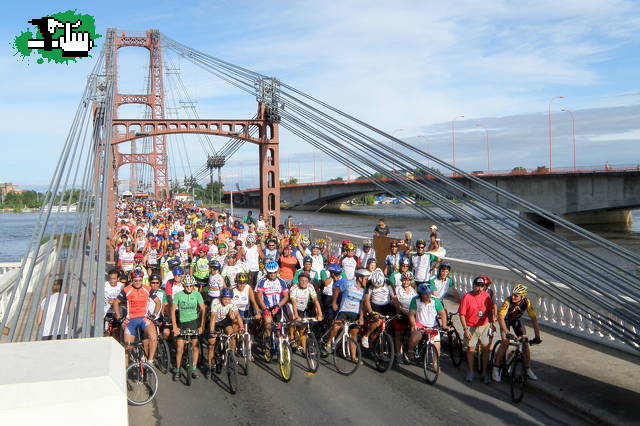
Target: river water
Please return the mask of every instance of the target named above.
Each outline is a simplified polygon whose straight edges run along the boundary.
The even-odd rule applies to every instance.
[[[371,235],[379,217],[384,217],[391,231],[391,236],[402,237],[406,231],[412,232],[414,240],[428,237],[428,228],[433,222],[423,218],[416,212],[407,206],[389,207],[371,206],[373,207],[357,207],[348,212],[340,213],[282,211],[283,219],[288,215],[293,215],[295,223],[340,232],[365,236]],[[19,261],[27,249],[39,213],[0,213],[0,262]],[[439,227],[440,236],[451,257],[482,262],[496,263],[473,247],[469,247],[464,241],[451,234],[444,227]],[[640,254],[640,210],[632,211],[633,225],[629,232],[615,232],[600,228],[593,231],[613,242]],[[581,246],[593,251],[592,245],[584,242],[578,242]],[[243,213],[247,210],[236,210],[236,215]],[[628,265],[634,268],[639,265]]]

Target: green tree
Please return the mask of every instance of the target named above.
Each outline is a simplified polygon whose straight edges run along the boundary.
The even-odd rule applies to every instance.
[[[293,177],[290,177],[288,181],[282,180],[281,178],[280,183],[282,185],[291,185],[296,184],[298,183],[298,179]]]
[[[344,181],[344,179],[342,177],[338,176],[338,177],[328,180],[328,182],[331,182]]]

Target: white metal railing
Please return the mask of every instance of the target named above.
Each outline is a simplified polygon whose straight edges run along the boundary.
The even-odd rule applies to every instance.
[[[616,338],[588,316],[583,316],[569,306],[550,296],[541,288],[531,281],[525,281],[521,276],[502,266],[446,257],[446,259],[452,266],[452,272],[457,288],[460,292],[471,291],[473,279],[481,274],[492,278],[496,302],[499,303],[510,295],[514,283],[522,282],[526,284],[529,290],[528,297],[532,302],[538,316],[539,322],[543,325],[568,334],[584,338],[638,355],[638,348],[631,347]],[[334,239],[331,244],[332,251],[339,248],[342,240],[348,239],[359,245],[367,238],[365,237],[323,230],[311,229],[309,237],[313,240],[330,236]],[[621,320],[611,313],[605,311],[604,316],[612,323],[620,324]],[[557,282],[556,286],[569,290],[566,285]],[[632,326],[633,333],[637,334],[639,330]],[[580,303],[577,299],[575,303]]]
[[[356,235],[312,228],[309,231],[309,238],[313,241],[320,239],[325,239],[330,248],[330,252],[334,254],[340,253],[341,247],[342,240],[349,240],[361,248],[363,243],[368,238]]]
[[[0,262],[0,276],[4,275],[10,271],[15,269],[19,269],[21,262]]]

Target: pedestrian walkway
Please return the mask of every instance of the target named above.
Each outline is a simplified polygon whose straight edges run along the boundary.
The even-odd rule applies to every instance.
[[[532,368],[540,380],[527,382],[527,391],[537,392],[547,396],[560,405],[582,412],[597,423],[616,425],[637,425],[640,420],[640,355],[636,356],[582,339],[561,333],[543,326],[541,332],[542,344],[532,346]],[[457,310],[457,303],[447,300],[447,309]],[[501,383],[492,383],[492,386],[508,386],[508,379]],[[531,324],[527,323],[527,330],[533,331]],[[461,328],[458,321],[456,327]]]

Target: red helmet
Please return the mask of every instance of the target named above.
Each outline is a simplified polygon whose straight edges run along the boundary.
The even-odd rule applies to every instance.
[[[201,244],[199,247],[199,251],[201,251],[205,253],[207,253],[209,250],[209,246],[205,244]]]
[[[137,261],[142,261],[144,259],[144,255],[141,253],[136,253],[135,257],[134,255],[134,260]]]
[[[351,243],[350,240],[343,240],[342,243],[343,247],[345,245],[347,245]]]
[[[335,256],[330,256],[328,259],[328,263],[331,264],[338,264],[339,262],[338,258]]]

